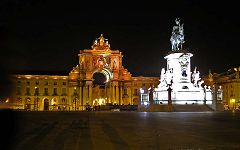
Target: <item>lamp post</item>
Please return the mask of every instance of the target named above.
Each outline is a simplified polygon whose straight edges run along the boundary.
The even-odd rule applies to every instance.
[[[171,84],[168,84],[168,90],[167,88],[168,94],[168,111],[171,112],[173,111],[172,104],[172,98],[171,93],[172,91]]]
[[[171,97],[172,90],[171,85],[172,87],[173,80],[170,78],[168,78],[167,82],[168,90],[167,88],[168,94],[168,111],[171,112],[173,111],[172,100],[172,95]]]
[[[233,99],[235,98],[231,99],[231,101],[233,104],[233,112],[235,109],[235,99]]]
[[[141,100],[140,105],[144,104],[145,106],[144,99],[145,101],[143,94],[144,96],[144,89],[142,88],[140,88],[140,102]]]
[[[236,79],[240,79],[239,78],[240,67],[236,68],[234,68],[234,71],[236,71],[236,77],[235,75]]]
[[[36,98],[36,109],[38,112],[38,88],[39,87],[35,86]]]

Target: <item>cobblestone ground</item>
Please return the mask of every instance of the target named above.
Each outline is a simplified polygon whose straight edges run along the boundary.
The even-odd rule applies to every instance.
[[[178,112],[174,113],[164,112],[11,112],[7,115],[2,113],[1,118],[2,128],[6,133],[1,135],[5,140],[0,149],[24,150],[111,150],[240,150],[240,145],[239,139],[240,131],[240,113],[226,112],[219,113],[213,112],[200,112],[190,113]],[[9,123],[3,126],[3,122]]]

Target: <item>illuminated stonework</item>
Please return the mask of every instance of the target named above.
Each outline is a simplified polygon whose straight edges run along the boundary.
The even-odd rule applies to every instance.
[[[161,75],[161,79],[160,83],[157,88],[154,89],[153,98],[156,104],[157,103],[163,103],[167,104],[168,102],[168,93],[167,89],[170,87],[172,89],[171,98],[173,104],[212,104],[212,102],[211,89],[205,88],[202,86],[203,82],[200,77],[200,72],[195,68],[193,72],[191,72],[191,57],[194,55],[186,51],[179,51],[177,52],[173,52],[164,57],[167,61],[167,68],[162,68]]]
[[[103,50],[107,51],[110,50],[110,44],[108,43],[108,39],[105,39],[103,36],[103,34],[101,34],[100,37],[95,40],[94,41],[92,46],[90,47],[94,50]]]
[[[183,25],[184,24],[180,25],[180,19],[175,19],[177,26],[173,27],[172,35],[170,39],[172,46],[172,50],[164,57],[167,62],[167,68],[162,68],[160,78],[160,83],[157,87],[153,87],[147,90],[140,89],[141,93],[141,105],[148,105],[153,106],[156,104],[167,104],[171,107],[169,107],[169,111],[173,111],[172,110],[172,104],[181,104],[179,105],[188,104],[200,104],[200,105],[204,104],[208,105],[214,109],[217,107],[213,108],[213,102],[216,103],[216,95],[217,95],[216,87],[203,86],[204,81],[200,77],[200,73],[196,67],[191,72],[191,57],[194,55],[181,47],[184,42]],[[218,94],[221,98],[221,89]]]
[[[159,82],[159,77],[132,77],[132,75],[122,64],[122,53],[118,50],[111,50],[107,38],[106,40],[101,33],[100,38],[96,38],[91,47],[92,49],[79,50],[79,64],[72,68],[68,75],[64,76],[56,75],[13,75],[14,88],[10,99],[12,103],[13,108],[18,109],[41,111],[65,111],[86,110],[87,106],[93,107],[97,105],[106,105],[110,104],[123,105],[138,105],[140,102],[140,93],[139,89],[142,87],[147,88],[151,87],[152,85],[157,86]],[[98,73],[103,74],[105,77],[104,85],[94,85],[94,80],[93,76]]]
[[[216,88],[217,96],[216,94],[217,103],[221,103],[224,105],[224,109],[227,110],[232,110],[232,111],[236,110],[240,110],[240,93],[239,95],[240,87],[240,80],[239,76],[240,68],[239,66],[231,68],[230,67],[227,71],[220,73],[212,73],[210,69],[209,72],[209,74],[205,76],[203,76],[203,80],[205,81],[205,86],[211,87],[213,89],[216,87],[221,87],[217,89]]]

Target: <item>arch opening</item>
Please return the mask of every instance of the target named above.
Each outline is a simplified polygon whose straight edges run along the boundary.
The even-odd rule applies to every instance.
[[[108,91],[109,93],[108,89],[109,85],[109,80],[111,77],[107,71],[105,69],[103,72],[103,70],[99,72],[97,70],[93,75],[93,105],[95,106],[104,105],[107,103]]]
[[[44,99],[44,111],[48,111],[49,109],[49,100],[48,99]]]
[[[102,73],[98,72],[97,72],[93,74],[93,85],[103,85],[101,86],[105,85],[105,84],[107,80],[106,76]]]

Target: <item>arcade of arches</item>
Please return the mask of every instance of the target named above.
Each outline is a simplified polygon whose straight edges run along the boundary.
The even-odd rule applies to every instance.
[[[140,88],[148,89],[151,86],[157,86],[159,83],[159,77],[145,77],[141,76],[137,77],[132,77],[132,74],[123,66],[122,62],[123,54],[118,50],[111,50],[108,40],[104,38],[101,33],[100,37],[95,39],[90,49],[80,50],[79,57],[79,64],[71,70],[68,76],[48,75],[14,75],[15,88],[12,95],[17,107],[21,109],[36,110],[41,110],[45,111],[50,110],[85,110],[87,106],[115,104],[118,105],[138,105],[140,98]]]

